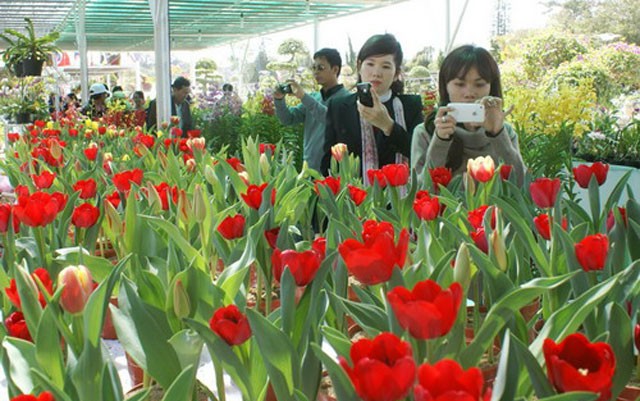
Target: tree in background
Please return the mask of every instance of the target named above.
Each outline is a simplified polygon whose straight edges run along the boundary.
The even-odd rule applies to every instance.
[[[288,62],[303,66],[308,66],[310,58],[309,51],[304,43],[298,39],[290,38],[285,40],[278,46],[278,54],[282,55],[289,56]]]
[[[640,8],[637,0],[554,0],[544,3],[552,14],[552,23],[559,28],[575,33],[594,34],[615,34],[620,35],[628,42],[640,45]]]

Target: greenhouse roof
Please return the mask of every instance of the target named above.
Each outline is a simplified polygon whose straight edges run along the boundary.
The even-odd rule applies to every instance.
[[[222,44],[246,38],[275,32],[297,27],[314,22],[378,8],[407,0],[169,0],[169,10],[171,46],[175,50],[194,50]],[[64,49],[76,49],[76,22],[78,18],[78,7],[83,1],[86,5],[86,21],[85,26],[88,50],[134,51],[153,50],[153,36],[154,28],[148,0],[0,0],[0,27],[22,30],[25,16],[31,18],[39,35],[56,29],[62,35],[57,45]]]

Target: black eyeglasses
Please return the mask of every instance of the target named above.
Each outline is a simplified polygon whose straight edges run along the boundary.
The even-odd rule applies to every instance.
[[[315,65],[315,64],[311,66],[311,70],[314,71],[324,71],[327,67],[325,65],[319,64]]]

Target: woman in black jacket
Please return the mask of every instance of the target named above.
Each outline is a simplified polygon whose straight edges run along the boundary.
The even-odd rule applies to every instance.
[[[363,178],[368,185],[366,171],[370,169],[378,169],[384,165],[395,163],[409,163],[411,137],[414,127],[422,122],[422,103],[419,95],[402,95],[403,86],[400,77],[403,53],[400,45],[392,34],[383,34],[370,37],[360,50],[357,58],[358,82],[371,82],[373,106],[369,107],[361,104],[356,94],[331,99],[328,105],[324,150],[324,155],[321,166],[322,172],[326,175],[329,169],[331,156],[331,147],[338,143],[346,143],[349,152],[360,156]]]

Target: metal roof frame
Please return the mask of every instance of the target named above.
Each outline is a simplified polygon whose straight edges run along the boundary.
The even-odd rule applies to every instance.
[[[386,6],[407,0],[169,0],[171,50],[196,50],[293,28],[316,22]],[[117,51],[146,51],[154,49],[154,27],[148,0],[85,0],[85,31],[88,50]],[[76,25],[80,0],[0,0],[0,28],[13,28],[21,31],[24,26],[24,17],[31,17],[39,35],[56,29],[62,35],[56,44],[66,50],[77,50]]]

